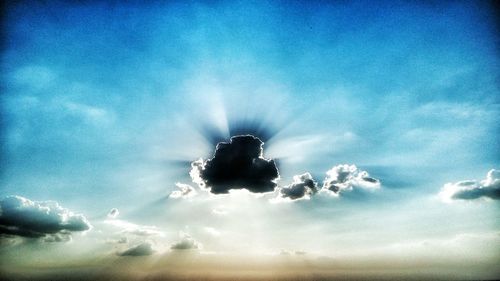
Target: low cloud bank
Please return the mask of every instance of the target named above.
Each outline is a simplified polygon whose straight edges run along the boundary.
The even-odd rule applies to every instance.
[[[10,235],[33,238],[43,238],[47,242],[63,242],[71,240],[71,232],[79,232],[88,230],[92,227],[88,220],[83,215],[74,213],[60,206],[57,202],[51,201],[32,201],[26,198],[19,196],[8,196],[0,201],[0,234],[4,235]]]

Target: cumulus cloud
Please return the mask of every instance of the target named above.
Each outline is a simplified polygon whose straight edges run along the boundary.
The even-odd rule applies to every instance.
[[[200,160],[193,162],[190,174],[194,182],[203,187],[209,188],[211,193],[218,194],[223,194],[227,193],[232,189],[246,189],[255,193],[273,192],[276,186],[276,182],[279,178],[279,173],[274,161],[275,160],[263,158],[263,142],[256,137],[249,135],[233,136],[228,143],[224,142],[218,143],[213,158],[206,161]]]
[[[201,244],[194,240],[191,236],[186,233],[181,233],[181,240],[171,245],[171,249],[174,250],[188,250],[201,249]]]
[[[109,218],[113,218],[111,219],[118,217],[119,213],[118,209],[114,208],[112,208],[109,212],[107,216]]]
[[[34,238],[44,238],[44,241],[51,242],[60,242],[69,241],[72,232],[84,231],[89,230],[92,226],[83,215],[74,213],[60,206],[57,202],[51,201],[32,201],[26,198],[19,196],[8,196],[0,201],[0,234],[5,235],[11,235]]]
[[[356,187],[367,188],[369,189],[374,188],[380,188],[380,181],[376,179],[369,176],[368,172],[360,170],[354,165],[342,164],[334,167],[326,172],[327,175],[323,183],[322,190],[332,195],[338,196],[342,192],[351,190]]]
[[[179,183],[174,184],[180,189],[178,190],[172,191],[169,196],[171,198],[176,198],[174,199],[181,198],[187,198],[195,196],[197,193],[195,189],[191,186],[187,184]]]
[[[155,251],[153,249],[151,244],[147,242],[138,245],[130,248],[118,254],[118,255],[123,256],[146,256],[154,254]]]
[[[480,181],[474,180],[470,180],[462,181],[454,183],[448,183],[444,185],[440,193],[440,197],[445,201],[456,200],[458,199],[463,200],[472,200],[484,197],[496,200],[500,200],[500,170],[491,169],[487,174],[486,179]]]
[[[305,173],[301,175],[297,175],[293,177],[293,182],[289,185],[281,189],[280,194],[281,198],[287,198],[291,200],[310,199],[310,197],[318,191],[317,184],[316,180],[315,182],[310,174],[310,173]]]

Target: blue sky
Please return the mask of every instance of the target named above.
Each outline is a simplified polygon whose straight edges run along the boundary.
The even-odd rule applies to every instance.
[[[301,250],[326,256],[336,253],[386,253],[384,249],[395,244],[449,241],[460,237],[493,236],[492,246],[499,248],[498,200],[493,199],[455,200],[450,204],[438,199],[445,183],[486,179],[488,171],[499,168],[499,67],[497,18],[488,2],[384,2],[355,1],[335,2],[225,1],[177,2],[144,4],[133,1],[121,4],[94,0],[86,4],[50,2],[6,4],[4,47],[2,51],[2,170],[0,186],[2,196],[17,195],[36,201],[53,200],[72,211],[83,214],[94,227],[81,244],[86,244],[95,231],[106,232],[106,215],[111,208],[118,208],[122,222],[153,226],[167,233],[156,246],[171,243],[179,231],[188,233],[205,245],[205,251],[248,251],[245,247],[228,247],[218,239],[204,237],[207,228],[232,235],[223,241],[251,240],[257,251]],[[372,192],[356,188],[340,197],[320,195],[296,202],[271,203],[273,194],[257,198],[247,195],[213,197],[192,182],[189,162],[211,157],[215,148],[207,132],[216,132],[228,139],[231,124],[258,124],[273,135],[264,145],[264,156],[277,159],[280,175],[279,188],[291,184],[292,176],[309,172],[321,187],[327,171],[340,164],[353,164],[380,181],[380,188]],[[245,232],[257,235],[266,230],[268,239],[249,239],[234,217],[222,221],[207,219],[200,223],[198,216],[221,206],[243,214],[260,207],[259,228]],[[187,200],[167,198],[177,182],[192,185],[200,195]],[[300,235],[320,237],[297,248],[296,238],[282,239],[283,235],[297,228]],[[481,252],[484,247],[471,241],[462,253]],[[498,253],[484,252],[484,262],[499,261]],[[436,251],[424,249],[419,257],[439,257]],[[405,255],[421,250],[403,247]],[[79,246],[79,236],[71,242]],[[130,246],[142,241],[130,240]]]

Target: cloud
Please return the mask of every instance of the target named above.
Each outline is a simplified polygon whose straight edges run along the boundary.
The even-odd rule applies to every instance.
[[[293,251],[282,249],[279,253],[279,255],[286,256],[290,256],[294,255],[299,256],[303,256],[307,254],[307,252],[303,251]]]
[[[194,240],[191,236],[186,233],[181,233],[181,240],[171,245],[171,249],[174,250],[188,250],[201,249],[201,244]]]
[[[217,237],[221,235],[221,233],[219,231],[212,227],[204,227],[205,232],[213,236]]]
[[[26,198],[19,196],[8,196],[0,201],[0,234],[7,235],[11,235],[34,238],[44,238],[44,241],[51,242],[61,242],[70,240],[71,232],[85,231],[91,229],[91,225],[83,215],[74,213],[60,206],[57,202],[51,201],[32,201]]]
[[[50,69],[44,66],[36,65],[28,65],[30,66],[25,66],[21,68],[14,72],[12,77],[13,81],[21,85],[26,85],[31,87],[35,90],[40,90],[49,86],[53,84],[54,81],[56,81],[57,77],[56,73]]]
[[[109,212],[107,216],[107,217],[112,219],[115,218],[119,215],[119,213],[118,209],[114,208],[112,208]]]
[[[156,228],[144,227],[140,228],[124,230],[123,233],[127,234],[131,234],[139,236],[164,236],[163,232],[160,231],[155,229]]]
[[[85,120],[89,122],[101,123],[105,122],[110,124],[113,120],[113,117],[111,113],[102,108],[74,102],[66,102],[61,105],[66,111],[69,114],[82,117]]]
[[[146,256],[154,254],[155,251],[153,249],[151,244],[147,242],[138,245],[130,248],[118,254],[120,256]]]
[[[71,236],[69,232],[64,231],[64,232],[53,234],[47,236],[42,239],[44,240],[42,241],[51,243],[54,242],[68,242],[72,240]]]
[[[498,200],[500,199],[500,170],[491,169],[487,174],[486,179],[480,181],[474,180],[470,180],[462,181],[454,183],[448,183],[444,185],[439,195],[445,201],[458,200],[456,199],[465,200],[472,200],[477,199],[483,197]]]
[[[118,237],[120,238],[112,239],[107,239],[106,238],[105,243],[112,244],[127,244],[129,241],[130,240],[126,237]]]
[[[121,220],[113,219],[111,220],[105,220],[104,223],[115,227],[121,229],[120,233],[125,234],[130,234],[138,236],[164,236],[164,233],[157,228],[159,227],[154,226],[138,225],[127,221]]]
[[[222,216],[227,215],[229,213],[228,209],[224,206],[219,206],[217,207],[212,209],[212,213],[215,215]]]
[[[329,194],[337,196],[342,192],[351,190],[355,187],[368,188],[366,189],[379,188],[380,186],[380,181],[376,179],[369,176],[368,172],[360,170],[354,165],[342,164],[334,167],[326,172],[327,175],[323,183],[322,191],[328,192]]]
[[[291,200],[310,199],[310,197],[318,191],[317,182],[312,179],[311,173],[305,173],[301,175],[295,175],[293,178],[293,182],[289,185],[281,189],[280,194],[281,198],[287,198]]]
[[[178,190],[172,191],[169,196],[171,198],[176,198],[174,199],[181,198],[187,198],[195,196],[197,193],[195,189],[191,186],[187,184],[179,183],[174,184],[180,189]]]
[[[193,162],[190,174],[194,182],[203,187],[209,188],[211,193],[218,194],[223,194],[227,193],[232,189],[246,189],[255,193],[273,192],[276,186],[276,182],[279,178],[279,173],[274,161],[275,160],[263,158],[263,142],[256,137],[249,135],[241,135],[232,137],[229,143],[224,142],[218,143],[215,152],[214,157],[206,161],[200,160]]]
[[[123,244],[128,243],[128,238],[126,237],[122,237],[118,239],[115,241],[119,244]]]

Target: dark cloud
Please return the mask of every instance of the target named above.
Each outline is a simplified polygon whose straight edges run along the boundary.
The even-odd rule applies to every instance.
[[[312,179],[311,173],[305,173],[301,175],[297,175],[293,177],[293,182],[289,185],[281,189],[280,194],[282,198],[288,198],[292,200],[307,199],[318,191],[317,182]]]
[[[180,236],[182,236],[181,240],[171,245],[171,249],[174,250],[190,250],[199,249],[201,248],[201,244],[194,240],[192,237],[185,233],[184,233]]]
[[[206,161],[199,160],[192,163],[191,175],[194,183],[197,183],[202,187],[210,188],[210,191],[215,194],[223,194],[232,189],[246,189],[252,192],[259,193],[274,191],[279,175],[278,170],[275,164],[274,160],[263,158],[263,143],[259,138],[249,135],[233,136],[229,143],[222,142],[217,145],[214,157]]]
[[[329,193],[333,195],[338,195],[343,192],[351,190],[355,187],[368,188],[376,188],[380,187],[380,181],[376,179],[369,176],[368,172],[360,170],[354,165],[342,164],[334,167],[326,172],[327,176],[324,180],[322,190]]]
[[[128,249],[123,252],[118,254],[118,255],[123,256],[146,256],[154,254],[155,251],[153,249],[151,244],[146,242],[144,243],[143,243]]]
[[[119,214],[119,213],[118,209],[114,208],[112,208],[109,212],[107,216],[109,217],[107,218],[116,218]]]
[[[440,194],[445,200],[455,199],[466,200],[472,200],[484,197],[496,200],[500,200],[500,170],[493,169],[488,172],[485,180],[479,181],[474,180],[462,181],[455,183],[449,183],[444,186]]]
[[[51,201],[37,202],[18,196],[9,196],[0,201],[0,234],[7,235],[11,235],[34,238],[42,238],[49,242],[59,242],[68,241],[72,232],[89,230],[91,225],[83,215],[73,213],[68,210],[63,208],[56,202]]]

